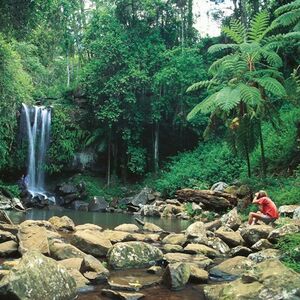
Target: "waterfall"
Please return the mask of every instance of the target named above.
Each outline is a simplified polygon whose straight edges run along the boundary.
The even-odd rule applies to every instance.
[[[50,136],[51,116],[51,110],[43,106],[37,106],[29,107],[25,104],[22,104],[23,107],[22,112],[23,119],[26,124],[26,130],[28,141],[28,170],[25,179],[28,192],[34,197],[39,194],[45,194],[45,164],[46,154],[49,143]]]

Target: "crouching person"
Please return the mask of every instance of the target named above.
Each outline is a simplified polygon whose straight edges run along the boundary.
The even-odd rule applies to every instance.
[[[260,209],[257,213],[251,212],[249,215],[248,224],[252,225],[256,224],[258,220],[262,221],[266,224],[273,223],[277,218],[278,220],[279,214],[277,208],[275,204],[268,196],[266,192],[261,190],[257,193],[256,193],[252,203],[257,204],[259,205]]]

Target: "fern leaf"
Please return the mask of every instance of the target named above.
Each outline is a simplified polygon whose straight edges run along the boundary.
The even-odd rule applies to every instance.
[[[274,20],[271,25],[269,31],[272,30],[282,27],[294,26],[299,22],[300,18],[300,8],[287,12],[281,15]]]
[[[220,68],[225,61],[233,59],[238,56],[236,55],[230,54],[228,55],[227,55],[217,60],[213,63],[211,65],[208,71],[209,74],[213,75],[217,74]]]
[[[235,108],[240,101],[240,91],[238,88],[224,87],[218,93],[216,99],[217,104],[223,111],[228,112]]]
[[[216,44],[209,47],[208,52],[209,53],[211,54],[225,50],[232,49],[230,50],[234,49],[237,49],[238,47],[238,45],[234,44]]]
[[[278,16],[279,16],[289,11],[294,10],[300,8],[300,0],[297,0],[293,2],[285,5],[281,6],[275,10],[275,15]]]
[[[217,93],[214,93],[206,98],[201,102],[195,106],[192,110],[187,116],[187,120],[189,121],[193,119],[199,112],[206,113],[204,114],[213,112],[216,106],[216,99]]]
[[[189,88],[185,91],[188,92],[196,91],[202,88],[210,86],[213,83],[212,80],[204,80],[206,81],[201,81],[193,84],[189,87],[187,87]]]
[[[286,96],[286,92],[284,87],[283,86],[279,81],[274,78],[270,77],[265,77],[261,78],[254,79],[255,83],[256,82],[266,90],[275,96],[282,97]]]
[[[223,26],[222,28],[222,32],[228,36],[230,38],[236,43],[238,44],[243,43],[246,38],[246,33],[245,28],[240,21],[233,19],[230,23],[230,27],[227,26]]]
[[[243,83],[240,83],[238,86],[239,91],[240,89],[240,93],[241,101],[242,101],[248,105],[253,107],[259,105],[262,101],[261,95],[258,89],[254,87],[249,86]]]
[[[283,62],[281,58],[277,53],[272,50],[261,49],[261,53],[263,57],[264,57],[270,66],[277,68],[281,67],[283,64]]]
[[[258,13],[251,22],[250,27],[250,31],[249,29],[248,34],[249,36],[251,41],[260,42],[263,38],[267,32],[267,30],[269,23],[269,16],[267,12],[266,11],[262,11]]]

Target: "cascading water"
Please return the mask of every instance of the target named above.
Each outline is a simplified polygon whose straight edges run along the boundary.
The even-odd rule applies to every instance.
[[[34,197],[38,195],[41,195],[46,197],[45,192],[45,164],[46,154],[49,143],[50,138],[51,116],[51,110],[43,106],[37,106],[29,107],[25,104],[21,104],[23,105],[21,118],[25,124],[26,132],[28,140],[28,171],[25,177],[25,182],[28,192]]]

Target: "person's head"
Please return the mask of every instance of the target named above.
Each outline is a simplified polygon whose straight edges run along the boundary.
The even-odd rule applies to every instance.
[[[268,197],[267,193],[265,191],[261,190],[255,194],[257,198],[258,199],[259,199],[263,197]]]

